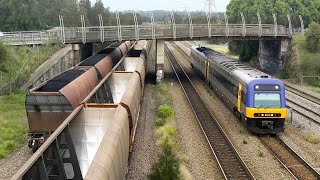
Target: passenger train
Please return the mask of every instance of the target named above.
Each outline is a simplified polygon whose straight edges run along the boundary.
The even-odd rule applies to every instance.
[[[233,112],[243,121],[250,131],[257,134],[276,134],[284,131],[284,124],[286,116],[285,87],[283,82],[274,78],[267,74],[240,63],[228,57],[208,48],[199,46],[193,46],[191,49],[190,62],[192,67],[201,73],[216,93]]]

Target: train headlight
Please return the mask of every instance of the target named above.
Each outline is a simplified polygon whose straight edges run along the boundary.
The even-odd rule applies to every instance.
[[[279,88],[279,86],[276,85],[275,88],[277,91]]]
[[[256,84],[255,89],[259,89],[259,86],[257,85]]]

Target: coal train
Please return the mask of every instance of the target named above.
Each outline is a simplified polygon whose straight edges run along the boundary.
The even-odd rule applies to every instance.
[[[138,121],[140,109],[140,103],[143,93],[145,78],[146,61],[150,47],[151,42],[145,41],[138,41],[128,53],[126,57],[120,61],[120,64],[109,73],[81,103],[84,107],[72,121],[69,125],[73,142],[75,146],[83,179],[124,179],[126,173],[129,155],[130,150],[132,146]]]
[[[60,76],[65,76],[68,82],[61,85],[57,82],[59,88],[67,86],[74,87],[71,92],[63,93],[60,90],[51,94],[38,92],[34,94],[34,92],[48,84],[51,80],[30,91],[27,96],[26,102],[28,106],[42,106],[37,109],[31,109],[31,107],[27,107],[28,113],[35,113],[39,110],[37,115],[42,119],[28,119],[30,127],[39,131],[31,131],[43,135],[49,132],[54,131],[47,141],[43,143],[44,148],[38,150],[30,159],[39,159],[36,161],[27,161],[32,164],[25,165],[15,174],[13,178],[20,179],[46,179],[50,178],[61,179],[124,179],[126,175],[129,155],[132,146],[139,117],[141,98],[144,92],[144,86],[146,71],[147,59],[149,58],[152,47],[153,41],[145,41],[143,40],[132,43],[125,56],[120,59],[115,61],[111,58],[116,65],[104,76],[100,69],[111,69],[108,67],[98,68],[97,64],[89,69],[84,68],[86,65],[80,68],[81,69],[86,69],[84,73],[71,73],[67,76],[63,72]],[[87,95],[80,94],[85,91],[77,88],[93,88]],[[67,113],[72,111],[64,120],[58,119],[63,117],[60,113]],[[70,102],[68,98],[79,94],[76,100]],[[92,81],[89,77],[93,77],[98,80],[98,85],[92,86],[97,81]],[[50,118],[53,127],[46,125],[49,121],[45,118]],[[45,169],[39,170],[39,166],[38,162],[42,162],[40,166]],[[56,119],[48,116],[55,115],[57,112]],[[77,80],[79,74],[84,78]],[[78,64],[76,67],[71,69],[80,69]],[[37,121],[43,123],[36,126]],[[78,99],[85,96],[84,100]],[[77,84],[73,84],[76,79]],[[83,76],[86,73],[90,75]],[[99,64],[104,58],[98,62]],[[69,110],[66,112],[61,110]],[[55,126],[59,126],[55,130]]]
[[[285,87],[283,82],[274,78],[267,74],[240,63],[228,57],[208,48],[199,46],[193,46],[191,49],[190,59],[191,66],[198,71],[213,88],[215,92],[232,111],[239,117],[251,132],[258,134],[276,134],[284,131],[284,124],[286,115]]]
[[[133,41],[126,41],[122,43],[120,42],[114,43],[100,51],[94,55],[84,60],[75,66],[69,69],[57,76],[37,86],[29,91],[26,96],[26,107],[29,129],[30,140],[29,141],[29,147],[35,152],[51,133],[55,130],[88,95],[108,73],[110,73],[113,67],[118,67],[120,62],[127,54],[129,50],[133,47],[134,43]]]

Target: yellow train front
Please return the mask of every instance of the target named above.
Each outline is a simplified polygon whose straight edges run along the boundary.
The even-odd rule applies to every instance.
[[[243,121],[250,131],[259,134],[276,134],[284,131],[284,124],[286,116],[285,87],[282,81],[271,77],[269,75],[238,62],[217,52],[205,47],[192,47],[191,51],[190,62],[193,68],[200,72],[211,86],[215,92],[234,113]]]

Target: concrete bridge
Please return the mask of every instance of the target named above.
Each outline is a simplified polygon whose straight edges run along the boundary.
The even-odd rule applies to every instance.
[[[110,41],[109,42],[128,40],[140,40],[144,39],[151,40],[196,40],[212,38],[225,38],[247,40],[257,39],[262,40],[286,39],[291,38],[294,34],[304,33],[304,25],[302,17],[300,16],[301,27],[297,29],[292,28],[291,19],[289,15],[287,16],[288,20],[288,27],[282,25],[278,25],[276,16],[274,13],[273,16],[274,24],[262,24],[259,13],[257,13],[258,24],[246,24],[245,18],[241,12],[242,23],[238,24],[231,24],[227,21],[229,16],[225,15],[225,22],[222,24],[213,24],[207,15],[207,24],[201,24],[193,23],[191,15],[188,13],[189,20],[189,24],[176,24],[175,21],[174,13],[171,14],[171,20],[169,24],[159,24],[154,21],[153,13],[151,13],[151,22],[139,26],[136,14],[134,12],[134,25],[121,25],[119,14],[116,15],[117,22],[117,26],[104,26],[102,16],[99,15],[100,26],[95,26],[87,27],[85,23],[85,17],[81,14],[81,27],[65,27],[64,24],[63,17],[59,15],[60,25],[61,26],[49,31],[33,32],[12,32],[6,33],[0,38],[5,44],[12,45],[17,45],[42,44],[48,41],[54,42],[71,43],[89,43]]]
[[[281,25],[265,24],[249,24],[245,25],[237,24],[217,25],[198,24],[149,24],[145,25],[104,26],[82,27],[62,27],[58,28],[54,31],[48,32],[43,31],[37,32],[22,32],[4,33],[4,36],[0,38],[5,44],[12,45],[19,45],[42,44],[48,41],[53,42],[71,43],[75,44],[80,43],[110,42],[126,40],[156,39],[163,40],[198,40],[212,38],[227,38],[233,40],[264,40],[289,39],[296,34],[302,33],[301,29],[297,29],[287,28]]]

